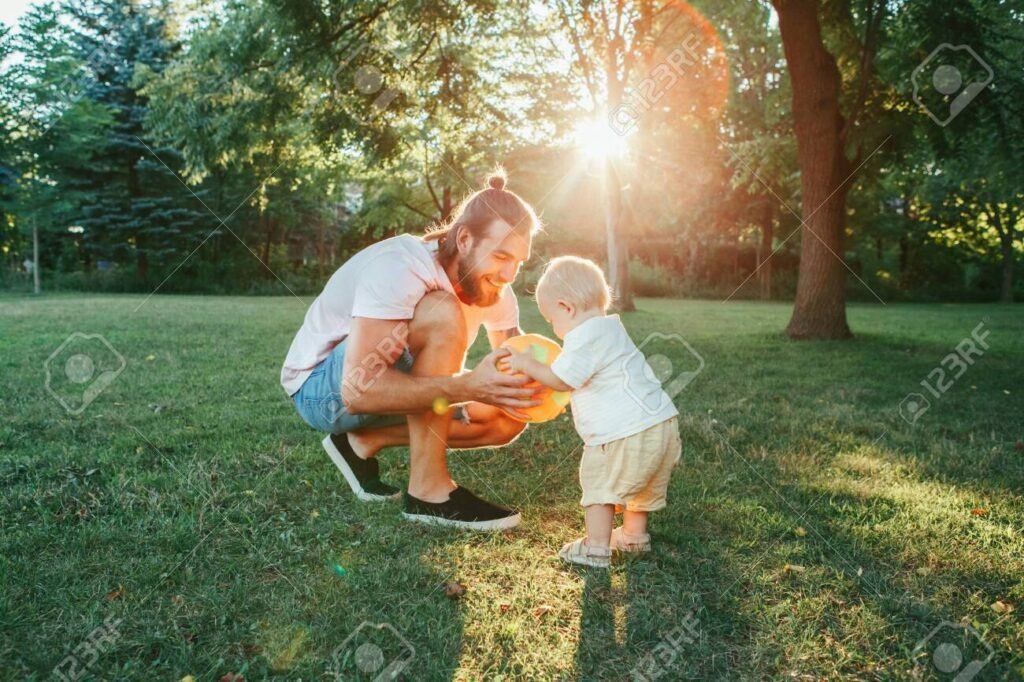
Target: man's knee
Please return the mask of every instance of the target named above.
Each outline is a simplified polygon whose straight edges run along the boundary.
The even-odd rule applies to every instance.
[[[458,299],[454,294],[441,290],[428,293],[416,305],[413,317],[409,325],[410,343],[414,348],[421,347],[427,343],[435,341],[464,344],[466,336],[466,325]]]

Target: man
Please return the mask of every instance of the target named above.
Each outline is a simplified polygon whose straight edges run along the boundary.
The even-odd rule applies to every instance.
[[[488,180],[488,187],[465,198],[450,222],[424,236],[400,235],[367,247],[341,266],[309,309],[282,368],[281,381],[302,416],[312,427],[328,433],[322,444],[359,500],[380,501],[398,497],[399,490],[381,480],[375,454],[387,446],[408,445],[410,452],[409,486],[403,497],[403,514],[408,520],[479,530],[498,530],[517,526],[520,514],[483,500],[452,481],[447,468],[446,449],[504,446],[516,438],[526,425],[504,413],[539,404],[526,378],[509,376],[496,369],[496,361],[508,353],[499,344],[519,333],[518,304],[510,285],[530,253],[532,237],[540,223],[530,205],[504,187],[505,177],[497,173]],[[463,372],[464,355],[482,325],[486,328],[492,351],[473,371]]]

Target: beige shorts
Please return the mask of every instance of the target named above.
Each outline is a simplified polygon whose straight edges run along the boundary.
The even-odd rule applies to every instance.
[[[671,473],[681,457],[681,443],[676,416],[634,435],[597,446],[586,446],[583,451],[579,474],[583,493],[581,503],[584,507],[599,504],[614,504],[618,512],[624,508],[631,511],[654,511],[666,507],[666,493]]]

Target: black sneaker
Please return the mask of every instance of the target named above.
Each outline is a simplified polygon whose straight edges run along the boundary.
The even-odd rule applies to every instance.
[[[342,473],[352,490],[360,500],[368,502],[384,501],[395,498],[402,492],[397,488],[381,481],[379,475],[379,464],[375,458],[361,459],[354,452],[346,434],[329,434],[322,442],[324,448],[334,463]]]
[[[418,522],[479,531],[494,531],[512,528],[520,524],[521,516],[518,512],[485,501],[464,488],[458,487],[451,491],[448,501],[438,503],[426,502],[413,497],[406,491],[403,497],[403,515],[406,519]]]

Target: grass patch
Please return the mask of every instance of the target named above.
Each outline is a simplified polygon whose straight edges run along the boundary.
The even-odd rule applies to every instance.
[[[68,654],[90,664],[86,679],[218,679],[231,672],[250,678],[322,679],[334,663],[354,680],[353,644],[374,637],[388,658],[412,649],[408,680],[547,679],[622,680],[653,652],[671,667],[662,679],[910,679],[914,645],[944,621],[971,623],[996,653],[977,679],[1019,679],[1024,673],[1024,498],[1024,381],[1024,321],[1018,307],[971,305],[850,306],[854,341],[791,343],[783,335],[788,305],[643,299],[625,321],[637,343],[653,333],[682,335],[704,361],[704,369],[679,397],[684,458],[671,483],[668,509],[652,517],[655,552],[604,574],[563,568],[554,552],[583,529],[576,472],[581,445],[567,417],[529,430],[508,448],[452,453],[454,478],[482,494],[522,508],[525,523],[514,532],[488,536],[415,527],[401,521],[396,505],[363,505],[354,499],[277,384],[280,364],[306,307],[293,298],[163,297],[121,296],[0,297],[0,360],[6,389],[0,400],[0,533],[4,550],[0,559],[0,669],[6,679],[46,679]],[[125,360],[124,371],[77,416],[69,415],[44,387],[46,358],[73,333],[102,334]],[[992,348],[912,425],[897,413],[901,401],[982,320]],[[390,479],[407,475],[406,453],[395,448],[381,456]],[[90,654],[89,636],[108,618],[120,619],[116,634]],[[523,301],[525,329],[551,335],[531,304]],[[670,359],[681,367],[695,360],[680,345]],[[466,585],[461,599],[446,597],[445,583]],[[387,623],[395,630],[357,631],[362,622]],[[471,352],[473,362],[485,352],[482,339]]]

